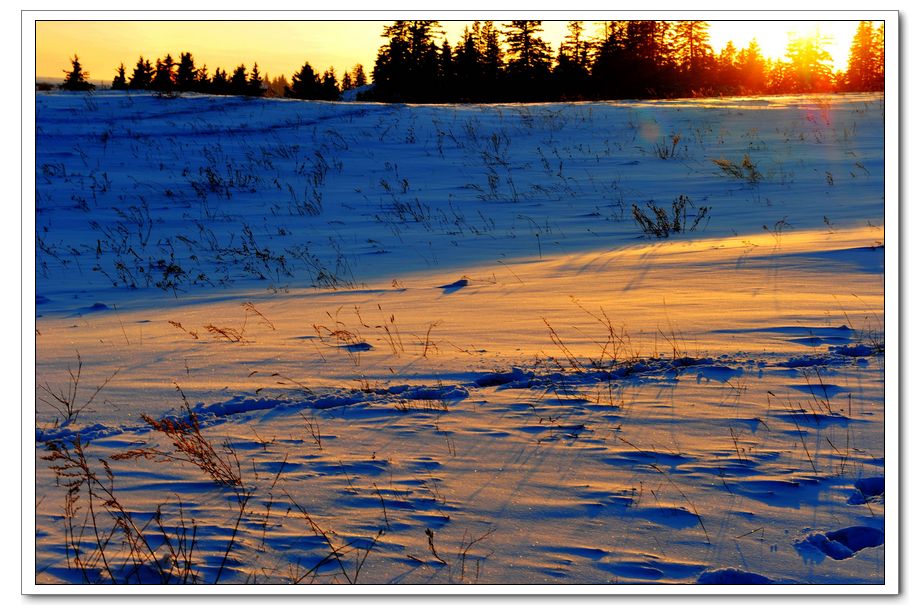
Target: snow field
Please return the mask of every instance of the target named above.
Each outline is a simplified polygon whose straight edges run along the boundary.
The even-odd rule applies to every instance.
[[[395,106],[187,97],[53,95],[37,97],[36,578],[39,583],[121,582],[600,583],[694,582],[879,583],[884,581],[883,154],[880,99],[863,95],[576,105]],[[108,463],[120,509],[84,489],[69,525],[48,446],[73,454],[77,434],[101,483]],[[191,408],[216,459],[225,459],[240,481],[222,484],[173,444],[183,440],[141,418],[187,420]],[[697,229],[660,238],[642,232],[632,208],[652,214],[651,201],[669,216],[683,194]],[[68,391],[80,355],[77,408],[109,379],[87,408],[67,421],[51,393]],[[107,540],[103,549],[85,522],[90,499]]]

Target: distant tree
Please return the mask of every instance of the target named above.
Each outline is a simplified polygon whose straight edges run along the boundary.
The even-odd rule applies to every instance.
[[[259,71],[257,63],[254,63],[253,68],[249,76],[246,90],[247,95],[256,97],[260,97],[264,94],[262,77]]]
[[[112,90],[124,90],[128,87],[126,75],[126,71],[125,67],[122,62],[117,69],[116,75],[113,79],[111,87]]]
[[[413,102],[422,102],[431,100],[437,96],[436,88],[438,76],[438,50],[434,38],[440,31],[440,24],[436,21],[397,21],[384,27],[382,36],[388,40],[378,51],[373,72],[374,89],[373,96],[379,100],[401,100]]]
[[[453,96],[455,100],[463,101],[478,100],[478,90],[482,85],[482,58],[479,45],[480,27],[479,21],[474,21],[472,30],[467,26],[454,49],[453,58],[453,65],[454,81]]]
[[[826,37],[817,32],[812,36],[790,37],[786,55],[787,61],[775,65],[771,78],[771,87],[778,92],[829,92],[833,86],[833,72],[831,64],[832,58],[826,47],[829,41]]]
[[[248,94],[249,81],[245,65],[241,64],[234,71],[229,79],[228,87],[230,94],[244,96]]]
[[[313,69],[309,62],[305,62],[301,69],[292,75],[291,86],[285,90],[284,96],[289,98],[306,99],[315,99],[319,98],[319,78]]]
[[[604,21],[603,26],[603,31],[600,42],[595,48],[591,71],[592,88],[594,96],[602,98],[617,98],[625,95],[628,90],[624,79],[618,78],[631,55],[626,46],[627,21]]]
[[[737,64],[739,75],[739,82],[742,93],[750,94],[763,93],[767,90],[767,63],[755,38],[751,40],[747,46],[739,52]]]
[[[230,94],[230,88],[229,79],[226,72],[219,67],[214,70],[215,71],[210,83],[209,91],[214,94],[221,95]]]
[[[712,51],[709,41],[709,23],[702,21],[679,21],[673,27],[672,51],[677,65],[681,71],[693,74],[705,68],[712,55]]]
[[[481,57],[482,73],[482,87],[485,92],[494,92],[498,89],[505,70],[505,55],[500,43],[500,33],[493,21],[483,21],[478,38],[479,53]]]
[[[507,75],[509,80],[509,86],[516,100],[536,100],[547,97],[551,64],[551,52],[549,46],[539,35],[542,30],[542,21],[516,20],[504,25],[505,40],[508,51]]]
[[[343,92],[350,90],[354,88],[353,80],[351,74],[346,71],[343,75],[342,83],[341,88]]]
[[[199,75],[194,62],[193,55],[189,52],[181,52],[175,78],[175,83],[178,90],[183,91],[192,91],[198,88]]]
[[[352,70],[352,81],[355,88],[363,87],[367,85],[367,78],[364,69],[363,65],[359,63],[354,66]]]
[[[87,81],[89,73],[83,70],[77,55],[75,54],[71,60],[72,68],[70,71],[64,70],[65,76],[63,83],[60,87],[64,90],[75,91],[90,91],[95,89],[95,86]]]
[[[149,60],[145,60],[141,55],[138,60],[131,77],[128,85],[129,89],[149,89],[151,85],[155,71]]]
[[[438,77],[443,86],[449,82],[453,83],[454,73],[454,56],[452,48],[448,41],[444,39],[439,51],[438,66]]]
[[[861,21],[854,36],[851,47],[847,70],[844,78],[845,88],[851,91],[876,91],[884,89],[884,42],[883,25],[877,30],[870,21]]]
[[[542,22],[530,20],[516,20],[504,25],[505,40],[508,51],[508,71],[514,73],[522,73],[531,75],[539,72],[548,70],[550,63],[550,51],[549,47],[538,34],[542,31]]]
[[[679,81],[676,85],[684,92],[697,92],[707,89],[713,84],[707,74],[713,66],[713,54],[709,41],[709,23],[702,21],[680,21],[672,24],[672,35],[670,43],[670,51],[679,76]]]
[[[151,88],[156,91],[163,92],[172,92],[175,88],[175,63],[171,55],[167,54],[163,60],[157,59],[155,72],[151,84]]]
[[[324,72],[320,85],[320,98],[323,100],[327,100],[331,101],[339,99],[341,93],[339,89],[334,67],[331,67]]]
[[[739,92],[741,87],[741,72],[738,63],[738,51],[733,42],[729,41],[714,60],[715,70],[715,75],[713,80],[713,84],[719,94],[734,94]]]
[[[670,43],[672,26],[671,22],[640,20],[605,22],[604,38],[599,45],[592,68],[592,79],[596,96],[603,98],[630,98],[661,97],[675,94],[676,84],[674,73],[674,61]]]
[[[280,76],[272,78],[265,77],[266,91],[265,95],[268,97],[284,97],[286,90],[291,86],[284,75],[280,75]]]
[[[200,68],[196,69],[195,74],[195,85],[193,91],[202,92],[209,92],[212,90],[212,86],[207,67],[206,64]]]
[[[557,92],[562,99],[579,99],[585,97],[588,89],[591,43],[586,39],[583,22],[573,21],[568,23],[568,34],[560,45],[553,74]]]

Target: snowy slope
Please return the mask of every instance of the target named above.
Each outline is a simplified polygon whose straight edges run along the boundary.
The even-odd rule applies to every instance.
[[[120,582],[681,583],[704,582],[879,583],[884,581],[883,103],[873,95],[538,105],[409,106],[104,93],[36,95],[36,336],[37,582],[42,583]],[[102,483],[114,485],[120,507],[86,481],[72,522],[82,527],[92,499],[101,532],[121,528],[112,540],[71,536],[54,468],[74,462],[76,436]],[[191,408],[216,459],[228,459],[239,480],[224,483],[171,443],[160,417],[187,418]],[[644,232],[635,212],[655,221],[654,204],[668,217],[669,237]]]

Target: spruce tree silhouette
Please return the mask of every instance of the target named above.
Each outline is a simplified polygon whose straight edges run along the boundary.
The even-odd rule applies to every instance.
[[[549,93],[551,66],[551,52],[549,46],[539,35],[542,30],[542,21],[516,20],[504,25],[505,38],[509,59],[507,66],[508,85],[512,99],[519,101],[531,101],[545,99]]]
[[[95,86],[87,81],[88,72],[84,71],[76,53],[71,60],[72,68],[70,71],[64,70],[65,76],[64,82],[60,85],[61,89],[71,91],[90,91],[95,89]]]
[[[196,91],[198,84],[198,72],[196,68],[192,54],[189,52],[181,52],[179,61],[175,77],[175,82],[176,88],[180,91]]]
[[[241,64],[233,72],[229,80],[228,88],[230,94],[243,96],[248,94],[248,77],[245,65]]]
[[[128,85],[129,89],[149,89],[153,80],[154,70],[149,60],[145,60],[141,55],[134,69]]]
[[[290,87],[286,88],[284,95],[286,97],[307,100],[314,99],[318,99],[320,95],[319,79],[309,62],[305,62],[301,69],[292,75]]]
[[[157,59],[155,72],[151,83],[150,88],[158,92],[169,93],[175,90],[175,64],[171,55],[167,54],[163,60]]]
[[[676,85],[682,92],[706,91],[713,86],[712,71],[714,63],[712,48],[709,43],[709,23],[701,21],[681,21],[674,24],[671,39],[671,50],[677,71],[677,81]]]
[[[218,95],[225,95],[230,93],[230,89],[229,80],[226,72],[219,67],[217,67],[211,80],[209,89],[210,93]]]
[[[553,70],[554,89],[558,98],[566,100],[576,100],[585,98],[588,94],[589,84],[590,51],[591,45],[585,34],[583,22],[573,21],[568,24],[568,34],[560,45],[557,57],[556,65]]]
[[[126,75],[126,71],[125,67],[122,62],[116,70],[116,75],[113,79],[111,87],[112,90],[124,90],[128,87]]]
[[[845,88],[850,91],[878,91],[884,89],[884,36],[883,25],[876,29],[870,21],[861,21],[854,36],[851,47],[847,70],[845,74]]]
[[[258,68],[258,63],[254,63],[253,68],[250,74],[247,84],[247,96],[262,97],[264,94],[263,80]]]
[[[363,87],[367,85],[367,80],[363,65],[359,63],[354,66],[352,70],[352,80],[355,88]]]
[[[320,98],[323,100],[333,101],[339,99],[341,93],[339,89],[337,79],[335,75],[334,67],[331,67],[324,72],[320,86]]]

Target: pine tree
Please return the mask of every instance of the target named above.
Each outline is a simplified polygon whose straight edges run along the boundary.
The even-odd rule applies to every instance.
[[[382,36],[389,41],[381,46],[378,52],[373,71],[374,88],[373,97],[379,100],[421,102],[431,100],[436,94],[435,90],[438,76],[438,50],[433,38],[440,32],[439,21],[396,21],[384,28]]]
[[[359,88],[363,87],[367,85],[367,80],[363,65],[359,63],[354,66],[352,70],[352,78],[353,84],[355,88]]]
[[[605,21],[603,25],[603,31],[600,43],[596,46],[591,67],[591,77],[593,94],[602,98],[619,98],[627,94],[628,89],[625,82],[621,77],[623,68],[631,57],[626,48],[626,32],[629,21]]]
[[[195,70],[195,83],[193,91],[200,92],[210,92],[212,89],[212,85],[209,76],[207,66],[205,65]]]
[[[60,87],[64,90],[75,91],[90,91],[95,89],[95,86],[87,81],[89,73],[83,70],[77,55],[75,54],[71,60],[72,68],[70,71],[64,71],[65,75],[64,81]]]
[[[149,89],[153,80],[154,70],[149,60],[145,60],[141,55],[134,69],[128,85],[129,89]]]
[[[671,49],[676,66],[682,79],[680,85],[684,91],[692,91],[709,86],[710,82],[706,75],[712,64],[712,51],[709,41],[709,23],[701,21],[681,21],[673,24],[673,35],[671,39]]]
[[[111,87],[112,90],[124,90],[128,87],[124,64],[122,62],[116,70],[117,71],[116,75],[113,79]]]
[[[833,73],[831,65],[832,58],[826,48],[828,42],[827,38],[816,32],[813,36],[795,37],[790,37],[786,55],[787,61],[779,64],[775,69],[772,79],[774,90],[782,92],[823,92],[830,91],[833,85]]]
[[[320,99],[325,100],[333,101],[339,99],[341,93],[339,89],[334,67],[331,67],[324,72],[320,85]]]
[[[196,89],[198,78],[198,72],[195,67],[194,59],[190,52],[181,52],[175,78],[176,88],[181,91],[191,91]]]
[[[462,101],[477,100],[477,89],[481,86],[482,70],[482,57],[479,50],[478,40],[480,29],[478,20],[473,25],[472,32],[469,27],[465,27],[462,37],[454,49],[453,65],[454,81],[454,99]]]
[[[266,75],[265,82],[267,87],[265,96],[269,97],[283,97],[290,86],[289,82],[284,75],[269,79]]]
[[[352,77],[350,73],[346,71],[343,75],[342,84],[342,92],[347,91],[353,89],[354,85],[353,84]]]
[[[530,20],[517,20],[505,25],[505,38],[509,56],[508,66],[509,72],[526,74],[531,75],[541,71],[548,71],[550,63],[550,50],[548,46],[539,35],[542,30],[542,22]]]
[[[478,40],[479,48],[479,53],[481,57],[481,72],[480,99],[495,100],[503,96],[501,83],[505,73],[505,57],[500,42],[500,34],[498,29],[492,21],[486,21],[482,23]]]
[[[878,91],[884,90],[885,84],[885,46],[884,23],[881,23],[876,30],[874,41],[876,49],[875,57],[876,59],[876,69],[874,72],[874,82],[870,84],[873,90]]]
[[[881,90],[884,86],[884,38],[882,26],[877,31],[871,21],[861,21],[854,36],[850,51],[848,66],[845,77],[846,90],[855,91],[864,91]]]
[[[755,38],[751,40],[748,46],[739,52],[738,59],[739,80],[742,93],[749,94],[760,94],[767,91],[767,63]]]
[[[241,64],[234,71],[229,79],[228,88],[230,94],[235,95],[244,96],[248,94],[248,77],[245,65]]]
[[[738,64],[738,52],[733,41],[729,41],[715,59],[715,67],[716,77],[714,82],[719,94],[734,94],[738,93],[740,89],[741,73]]]
[[[551,62],[550,48],[539,35],[542,30],[542,21],[516,20],[504,25],[506,45],[508,49],[509,59],[507,67],[509,82],[513,97],[519,100],[534,100],[545,98],[548,90]]]
[[[439,55],[438,77],[442,82],[451,81],[453,80],[453,74],[454,54],[452,48],[447,40],[444,39],[440,48]]]
[[[248,96],[260,97],[264,94],[263,87],[263,81],[257,65],[259,64],[255,63],[251,72],[247,83],[246,92]]]
[[[564,99],[583,99],[587,94],[589,75],[589,63],[590,43],[585,39],[583,22],[573,21],[568,23],[568,34],[560,45],[557,57],[556,65],[553,70],[554,79],[558,96]]]
[[[175,64],[170,54],[167,54],[162,61],[158,58],[156,62],[156,69],[151,84],[151,88],[156,91],[163,92],[170,92],[174,90],[175,86],[175,74],[174,70]]]
[[[225,95],[230,93],[230,86],[228,77],[226,72],[219,67],[214,70],[215,71],[210,83],[209,91],[214,94],[221,95]]]
[[[292,75],[291,86],[285,90],[284,96],[289,98],[304,99],[315,99],[319,98],[319,79],[309,62],[305,62],[301,69]]]

